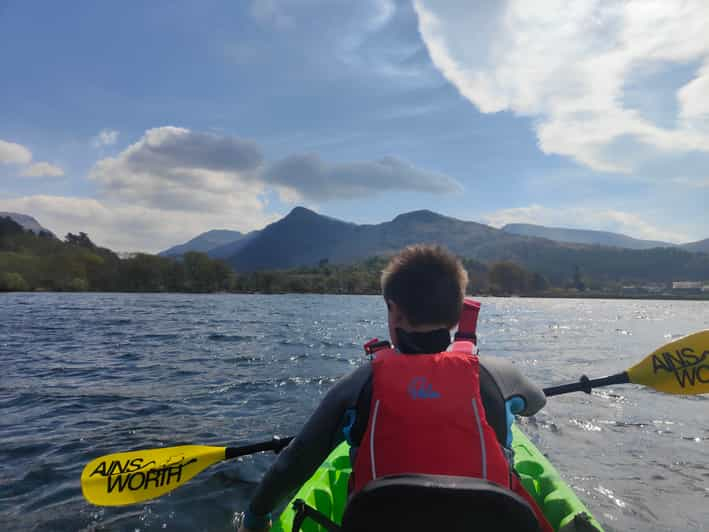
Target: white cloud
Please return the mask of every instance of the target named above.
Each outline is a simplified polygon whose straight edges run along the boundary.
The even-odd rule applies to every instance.
[[[114,145],[117,141],[119,134],[118,130],[106,129],[102,129],[92,140],[92,145],[97,148],[107,146]]]
[[[0,140],[0,164],[18,164],[22,165],[31,163],[32,158],[32,154],[30,150],[19,144],[6,141]]]
[[[193,132],[186,129],[169,126],[148,130],[143,137],[116,156],[103,159],[97,162],[89,176],[100,185],[102,195],[117,200],[159,209],[185,211],[201,211],[208,209],[219,211],[236,208],[258,209],[262,206],[258,196],[263,193],[263,185],[256,180],[254,172],[261,166],[262,156],[259,147],[250,141],[208,133]]]
[[[0,140],[0,164],[11,164],[24,166],[20,173],[21,176],[30,177],[56,177],[64,175],[64,171],[57,166],[46,162],[38,162],[31,165],[33,156],[30,150],[24,146],[16,143]]]
[[[375,161],[330,164],[313,155],[294,155],[271,165],[265,163],[259,145],[236,137],[167,126],[148,130],[141,138],[114,157],[106,157],[96,162],[88,176],[97,186],[96,196],[91,198],[39,195],[0,200],[0,209],[31,214],[57,234],[85,231],[98,243],[119,251],[157,251],[187,240],[202,232],[216,228],[227,228],[244,231],[261,228],[279,217],[276,213],[267,213],[267,193],[276,190],[284,202],[341,198],[375,194],[385,190],[400,189],[443,193],[460,190],[460,184],[447,176],[424,170],[390,157]],[[46,163],[37,163],[25,171],[34,175],[59,175],[60,169]]]
[[[435,193],[459,192],[462,188],[457,181],[443,174],[417,168],[392,156],[373,161],[358,161],[343,163],[327,163],[314,154],[295,154],[271,164],[265,163],[260,148],[255,143],[235,137],[199,132],[169,126],[148,130],[143,137],[115,157],[104,158],[96,163],[89,177],[100,185],[102,197],[163,209],[198,211],[206,209],[221,210],[264,194],[268,186],[278,188],[288,199],[299,198],[315,200],[344,199],[376,194],[388,190],[407,190]]]
[[[596,170],[626,173],[644,171],[656,160],[670,154],[709,153],[709,39],[709,4],[704,0],[689,0],[680,3],[661,0],[629,0],[624,2],[547,0],[537,2],[514,0],[471,3],[465,0],[414,0],[420,32],[435,65],[460,93],[485,113],[508,111],[536,118],[535,126],[540,148],[545,152],[567,156]],[[674,67],[698,65],[691,80],[675,91],[673,102],[659,102],[663,107],[677,106],[669,125],[661,125],[624,101],[625,89],[649,71],[657,71],[672,81]],[[641,85],[633,89],[645,92],[651,102],[656,87]]]
[[[88,176],[98,185],[97,196],[92,198],[39,195],[0,200],[1,208],[33,215],[59,235],[81,231],[87,232],[96,243],[121,251],[159,251],[210,229],[225,227],[243,231],[260,228],[274,220],[277,215],[265,213],[264,185],[252,175],[262,162],[260,149],[254,143],[236,138],[196,132],[174,127],[163,127],[146,131],[144,136],[116,156],[104,158],[96,163]]]
[[[636,238],[650,240],[656,240],[675,243],[687,242],[693,239],[687,235],[671,231],[653,224],[636,214],[610,209],[585,207],[551,208],[538,205],[532,205],[524,207],[504,209],[482,215],[482,219],[491,226],[500,227],[510,223],[521,223],[568,228],[599,230],[620,233]]]
[[[263,177],[267,183],[285,187],[304,199],[323,200],[370,196],[389,190],[408,190],[442,194],[462,191],[462,185],[446,175],[416,168],[408,163],[392,157],[387,157],[374,161],[339,163],[328,163],[323,161],[316,154],[300,154],[287,157],[269,166],[263,173]]]
[[[30,165],[21,172],[21,176],[34,177],[59,177],[64,175],[64,171],[58,166],[45,162],[39,162]]]

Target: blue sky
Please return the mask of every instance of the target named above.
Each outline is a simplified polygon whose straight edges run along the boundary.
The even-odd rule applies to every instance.
[[[705,1],[600,1],[450,0],[243,0],[124,2],[45,2],[0,1],[0,210],[29,214],[58,234],[85,231],[97,242],[120,251],[158,251],[213,228],[253,230],[281,217],[299,204],[324,214],[361,223],[377,223],[420,208],[497,226],[516,222],[617,231],[640,238],[685,242],[709,237],[709,59],[709,7]]]

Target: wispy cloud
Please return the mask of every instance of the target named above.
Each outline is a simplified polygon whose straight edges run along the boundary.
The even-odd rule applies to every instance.
[[[260,23],[272,25],[280,29],[286,29],[294,27],[295,23],[295,19],[290,15],[286,11],[279,0],[252,0],[250,8],[250,13],[252,17]]]
[[[92,140],[92,145],[97,148],[100,148],[106,146],[114,145],[117,141],[119,135],[119,131],[110,129],[102,129]]]
[[[598,171],[621,173],[641,172],[668,155],[699,153],[705,154],[701,164],[709,164],[709,57],[709,40],[705,34],[709,23],[709,5],[703,0],[672,2],[637,0],[618,2],[548,0],[536,2],[518,0],[472,3],[462,0],[414,0],[421,35],[437,68],[463,95],[484,113],[507,111],[536,118],[535,126],[540,148],[545,152],[567,156]],[[633,84],[633,92],[645,91],[651,101],[654,87],[633,82],[650,69],[672,78],[674,66],[697,64],[690,78],[674,91],[676,115],[669,125],[661,125],[624,101],[625,88]]]
[[[47,162],[37,162],[22,170],[21,175],[28,177],[59,177],[64,175],[63,169]]]
[[[681,176],[672,179],[671,182],[681,186],[697,189],[709,189],[709,177],[702,178],[698,179]]]
[[[366,74],[366,78],[395,80],[413,87],[428,87],[440,84],[440,77],[430,63],[425,48],[419,39],[411,38],[416,34],[412,31],[405,31],[410,27],[415,29],[415,16],[408,3],[398,3],[391,0],[368,0],[350,4],[358,7],[337,32],[331,52],[341,65]]]

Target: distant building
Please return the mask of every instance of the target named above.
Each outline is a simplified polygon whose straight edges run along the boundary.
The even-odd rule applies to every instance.
[[[647,292],[658,293],[664,291],[668,287],[664,284],[656,283],[650,283],[642,286],[642,289]]]
[[[672,290],[703,290],[703,282],[699,281],[676,281],[672,283]]]

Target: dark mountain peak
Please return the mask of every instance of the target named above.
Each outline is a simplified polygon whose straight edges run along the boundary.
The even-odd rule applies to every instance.
[[[284,217],[284,219],[298,219],[309,218],[320,217],[321,215],[305,207],[301,206],[297,206],[291,210],[289,214]]]
[[[223,238],[232,239],[238,238],[245,235],[242,232],[233,230],[221,229],[213,229],[199,235],[203,237],[216,238]]]
[[[27,230],[34,232],[35,234],[39,234],[43,232],[48,234],[54,236],[52,232],[40,225],[38,221],[33,217],[25,214],[10,212],[0,212],[0,217],[9,218]]]
[[[183,244],[177,245],[160,252],[159,255],[166,256],[179,256],[191,251],[204,252],[209,253],[212,249],[239,241],[246,235],[238,231],[221,229],[219,230],[210,230],[195,237]]]
[[[291,210],[291,212],[273,225],[280,225],[284,224],[288,225],[294,223],[302,224],[319,223],[339,224],[349,226],[354,224],[335,218],[320,214],[307,208],[301,206],[297,206]]]
[[[392,221],[402,223],[402,222],[409,223],[413,222],[424,223],[430,223],[447,220],[450,220],[450,218],[426,209],[413,211],[396,216]]]

